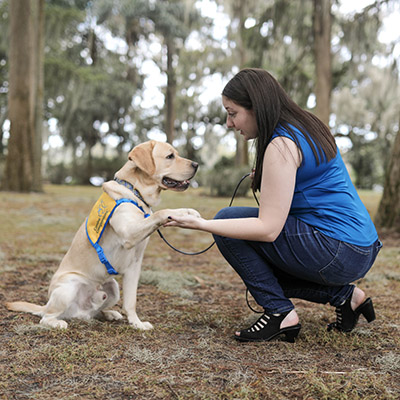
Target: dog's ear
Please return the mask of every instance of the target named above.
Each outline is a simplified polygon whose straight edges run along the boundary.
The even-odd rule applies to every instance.
[[[155,141],[149,141],[135,147],[129,154],[129,159],[135,163],[138,168],[150,175],[154,174],[155,170],[155,165],[153,157],[153,150],[155,145]]]

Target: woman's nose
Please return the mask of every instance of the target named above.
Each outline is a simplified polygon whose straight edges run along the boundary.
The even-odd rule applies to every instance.
[[[234,124],[229,116],[227,116],[226,124],[228,129],[234,128]]]

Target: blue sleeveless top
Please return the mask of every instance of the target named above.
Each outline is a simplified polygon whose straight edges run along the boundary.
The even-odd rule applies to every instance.
[[[351,180],[338,149],[336,157],[328,162],[323,161],[318,165],[311,148],[304,136],[300,131],[292,127],[302,152],[302,163],[297,171],[294,194],[289,214],[314,227],[319,231],[332,238],[359,246],[368,246],[374,243],[378,238],[376,230],[368,212],[361,200]],[[272,140],[280,135],[295,141],[292,134],[279,125],[275,130]]]

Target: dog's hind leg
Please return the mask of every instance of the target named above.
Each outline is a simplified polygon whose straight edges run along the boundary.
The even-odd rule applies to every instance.
[[[123,319],[123,316],[119,312],[114,310],[108,309],[112,307],[120,300],[120,295],[119,286],[115,279],[111,279],[105,282],[102,286],[102,290],[107,293],[108,298],[104,304],[102,311],[101,309],[101,313],[106,320],[110,321]]]
[[[104,305],[104,308],[108,308],[114,306],[120,299],[120,295],[119,286],[116,280],[112,278],[111,278],[102,285],[101,289],[105,292],[107,293],[108,297]]]
[[[41,324],[55,328],[65,329],[68,327],[68,323],[63,319],[73,317],[76,313],[76,309],[78,306],[76,303],[76,296],[78,288],[77,286],[69,284],[62,284],[54,289],[51,294],[48,302],[45,307],[44,314],[39,324]]]
[[[123,317],[118,311],[114,310],[102,310],[101,312],[104,317],[107,321],[112,321],[119,320],[123,319]]]

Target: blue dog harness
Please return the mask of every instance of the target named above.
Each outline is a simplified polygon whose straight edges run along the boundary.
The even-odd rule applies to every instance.
[[[118,273],[112,266],[105,255],[103,249],[100,245],[99,242],[111,217],[118,206],[124,203],[131,203],[141,210],[144,214],[144,218],[150,217],[150,214],[146,213],[142,207],[134,200],[126,198],[115,200],[106,193],[104,192],[97,201],[93,207],[86,221],[86,233],[89,241],[96,251],[100,260],[105,266],[109,275],[117,275]]]

